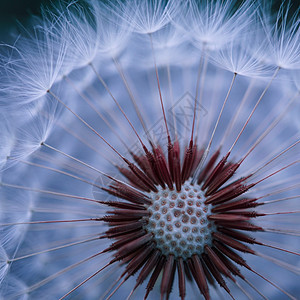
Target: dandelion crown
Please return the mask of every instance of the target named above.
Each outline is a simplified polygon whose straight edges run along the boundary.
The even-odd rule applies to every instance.
[[[299,179],[300,145],[299,102],[300,74],[299,11],[288,2],[281,5],[276,16],[272,15],[269,0],[256,4],[251,1],[159,0],[87,1],[60,3],[42,11],[42,18],[32,18],[32,29],[25,29],[12,45],[1,44],[0,121],[1,138],[0,148],[0,299],[147,299],[220,299],[294,298],[299,293]]]

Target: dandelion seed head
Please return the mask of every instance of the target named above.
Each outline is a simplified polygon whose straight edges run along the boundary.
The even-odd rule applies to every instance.
[[[62,3],[42,11],[42,18],[32,19],[32,30],[25,30],[25,37],[19,37],[13,46],[2,46],[0,74],[5,76],[0,84],[1,104],[5,109],[5,120],[0,120],[0,129],[4,134],[0,142],[1,179],[0,184],[0,298],[11,299],[71,298],[98,299],[101,295],[106,299],[131,298],[169,299],[268,298],[294,297],[298,291],[299,186],[299,108],[297,28],[299,24],[296,15],[289,20],[283,7],[273,21],[268,5],[257,6],[248,0],[240,4],[230,1],[90,1]]]
[[[134,32],[145,34],[150,34],[155,32],[162,28],[169,23],[171,19],[178,13],[181,6],[181,1],[174,1],[156,0],[149,2],[142,3],[139,1],[136,0],[132,1],[125,1],[123,4],[120,0],[118,3],[116,14],[122,16],[123,20],[127,22]]]
[[[204,45],[207,49],[217,49],[231,41],[244,29],[242,28],[249,26],[252,20],[253,11],[251,9],[250,1],[245,1],[234,13],[234,4],[230,1],[198,1],[190,0],[186,2],[186,15],[182,14],[177,25],[182,28],[198,48],[202,49]]]
[[[274,73],[274,67],[262,62],[261,54],[265,49],[265,45],[259,45],[255,37],[251,37],[251,34],[246,37],[241,37],[237,40],[232,41],[228,43],[222,48],[218,51],[211,52],[212,61],[218,65],[230,71],[244,76],[265,78],[270,77],[270,75]]]
[[[8,53],[5,57],[5,61],[2,62],[2,67],[5,73],[0,84],[0,90],[8,96],[11,103],[25,104],[36,100],[46,94],[56,81],[60,79],[65,55],[67,49],[66,40],[62,39],[58,40],[45,30],[41,28],[36,28],[33,33],[27,33],[28,37],[20,37],[13,46],[5,45],[0,48],[5,48]]]
[[[299,42],[300,36],[299,25],[299,8],[295,11],[292,17],[289,17],[289,12],[291,4],[289,1],[287,4],[282,4],[279,10],[275,21],[273,20],[267,15],[265,10],[262,11],[261,22],[263,30],[264,29],[266,38],[268,45],[269,51],[264,52],[268,55],[264,56],[266,60],[282,68],[289,69],[299,69],[299,55],[300,51]]]
[[[67,74],[74,69],[84,66],[91,62],[97,54],[97,49],[99,45],[100,39],[97,29],[96,22],[93,17],[93,7],[88,7],[85,9],[81,6],[77,5],[76,2],[72,2],[65,8],[61,7],[57,9],[57,24],[51,32],[52,35],[61,37],[68,43],[67,48],[68,50],[66,54],[64,66],[66,66],[63,74]]]

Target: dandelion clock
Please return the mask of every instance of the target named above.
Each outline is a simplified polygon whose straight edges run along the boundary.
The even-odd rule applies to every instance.
[[[29,27],[22,27],[13,44],[2,43],[0,47],[0,169],[0,299],[234,299],[299,299],[300,199],[300,142],[299,137],[300,91],[299,76],[300,62],[299,9],[290,2],[283,2],[276,14],[268,1],[147,0],[87,1],[63,1],[42,10],[41,17],[32,17]]]

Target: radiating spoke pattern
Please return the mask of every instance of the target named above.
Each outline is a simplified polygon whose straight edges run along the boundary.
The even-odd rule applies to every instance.
[[[0,299],[284,299],[296,299],[299,294],[300,181],[300,86],[299,9],[290,3],[282,3],[276,15],[268,0],[257,4],[252,1],[160,0],[103,1],[87,0],[67,4],[63,2],[42,11],[42,17],[33,19],[12,45],[1,44],[0,52]]]

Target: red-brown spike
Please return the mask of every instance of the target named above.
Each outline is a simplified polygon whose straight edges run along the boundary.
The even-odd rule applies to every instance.
[[[208,177],[205,181],[202,187],[203,192],[204,191],[218,175],[223,169],[226,162],[227,162],[227,158],[228,158],[230,153],[227,153],[227,155],[223,157],[220,161],[212,171]]]
[[[159,168],[158,162],[156,158],[152,153],[148,151],[146,155],[146,157],[151,168],[153,174],[155,178],[159,185],[163,188],[165,188],[165,184],[161,175]],[[152,146],[152,150],[155,155],[156,149],[156,148],[153,144]]]
[[[171,273],[170,279],[169,282],[166,296],[166,300],[169,300],[169,297],[172,291],[172,286],[173,288],[174,279],[177,265],[176,267],[176,261],[174,261],[173,267]]]
[[[209,257],[211,262],[212,262],[219,272],[223,273],[226,277],[230,278],[234,283],[235,281],[235,280],[232,276],[230,272],[226,267],[224,264],[212,249],[207,245],[204,248],[206,252]]]
[[[192,266],[191,269],[193,276],[201,292],[206,300],[208,300],[210,299],[208,287],[204,271],[203,270],[202,264],[198,256],[194,254],[191,259],[188,259],[188,263]]]
[[[132,186],[146,192],[150,192],[151,190],[148,186],[130,170],[129,170],[126,168],[122,167],[118,167],[119,172],[126,178],[127,178]]]
[[[227,211],[226,214],[236,215],[243,216],[249,218],[254,218],[262,216],[263,216],[267,215],[263,213],[259,213],[256,211],[252,210],[252,211],[241,209],[237,210]]]
[[[227,246],[222,243],[222,242],[215,240],[213,242],[214,246],[216,246],[218,250],[241,266],[246,267],[247,269],[251,269],[250,268],[244,259],[234,251]]]
[[[216,232],[212,234],[213,236],[213,237],[231,247],[245,253],[255,254],[255,250],[254,252],[252,249],[245,245],[223,234]]]
[[[232,177],[240,165],[238,163],[234,164],[228,163],[227,165],[211,183],[208,188],[205,194],[207,196],[211,195],[213,193],[219,188]]]
[[[141,253],[145,251],[146,247],[147,249],[151,243],[151,242],[144,244],[140,247],[136,249],[130,253],[125,255],[122,259],[121,263],[123,264],[121,265],[128,266],[126,265],[136,257],[140,255]]]
[[[168,168],[165,156],[160,146],[155,149],[155,158],[157,162],[158,169],[160,173],[160,176],[164,182],[165,183],[166,183],[170,190],[174,190],[173,189],[172,179],[170,174]]]
[[[224,227],[229,228],[237,229],[241,230],[252,231],[263,231],[265,230],[261,227],[253,224],[249,222],[237,221],[239,222],[233,222],[227,221],[229,222],[216,221],[216,225],[217,224]]]
[[[138,276],[137,281],[136,279],[136,284],[133,290],[134,290],[140,285],[141,285],[153,269],[154,269],[158,262],[161,257],[161,252],[158,250],[154,250],[154,251],[150,256],[150,257],[142,269]]]
[[[122,215],[107,215],[99,219],[100,221],[109,222],[123,222],[128,223],[126,222],[133,221],[131,222],[137,221],[142,218],[140,216]]]
[[[186,277],[189,282],[192,282],[193,281],[193,277],[192,276],[190,267],[188,265],[187,261],[184,261],[184,269]],[[192,268],[192,265],[191,266]]]
[[[137,221],[119,222],[109,222],[108,224],[111,228],[104,232],[107,234],[124,233],[124,229],[125,231],[128,225],[131,229],[135,229],[144,226],[146,221],[144,220],[137,220]]]
[[[212,171],[214,165],[216,161],[220,154],[220,149],[216,151],[212,156],[205,167],[201,172],[198,178],[197,183],[200,185],[207,177]]]
[[[195,156],[193,160],[193,163],[192,168],[190,173],[191,175],[194,174],[199,164],[200,163],[203,156],[205,150],[203,148],[199,150],[196,149],[195,152]]]
[[[209,258],[207,254],[203,253],[202,257],[205,263],[209,270],[216,280],[221,287],[225,289],[228,294],[230,294],[230,291],[227,285],[226,285],[225,281],[216,267]]]
[[[203,255],[205,255],[205,253],[202,253],[201,258],[203,262],[202,264],[203,270],[205,274],[205,276],[209,284],[213,286],[215,289],[216,287],[216,282],[214,278],[210,272],[207,266],[203,260]]]
[[[213,248],[214,252],[218,255],[221,260],[233,275],[238,276],[244,280],[245,278],[237,267],[223,254],[216,248]]]
[[[241,241],[252,244],[259,244],[259,243],[255,241],[255,239],[241,232],[234,230],[233,230],[226,228],[218,228],[218,232],[219,231],[231,237],[240,241]]]
[[[250,219],[248,217],[232,214],[211,214],[213,215],[209,215],[208,218],[209,220],[218,221],[225,221],[223,222],[232,221],[232,222],[239,221],[246,221]]]
[[[127,243],[118,249],[118,251],[114,254],[115,258],[119,260],[133,252],[135,250],[139,248],[143,245],[147,243],[153,239],[152,234],[148,233],[128,243]]]
[[[174,263],[175,263],[175,259],[174,255],[169,255],[167,259],[166,263],[164,267],[161,283],[161,299],[163,299],[163,296],[167,293],[170,280],[171,280],[171,275]]]
[[[150,278],[146,288],[146,293],[144,297],[144,300],[147,299],[147,298],[149,294],[153,288],[156,282],[159,275],[160,275],[161,271],[163,268],[166,262],[166,258],[163,256],[161,256],[159,261],[156,266]]]
[[[193,157],[194,155],[194,150],[193,141],[191,140],[188,147],[185,152],[184,160],[182,169],[181,174],[181,178],[182,182],[185,182],[188,178],[190,170],[191,170]]]
[[[192,156],[186,172],[185,180],[186,180],[191,176],[192,172],[193,169],[197,167],[196,162],[197,156],[198,154],[197,145],[193,145],[192,152]]]
[[[142,210],[146,210],[146,208],[145,207],[141,205],[128,203],[119,201],[102,201],[98,200],[99,203],[102,204],[106,205],[110,207],[125,209]]]
[[[135,255],[130,261],[127,265],[124,271],[121,276],[123,276],[127,273],[128,276],[132,276],[133,275],[139,270],[150,255],[155,245],[154,243],[149,243],[151,244],[146,246],[144,250],[140,252],[139,255]]]
[[[186,295],[186,285],[185,280],[184,267],[184,263],[182,258],[180,257],[177,261],[178,279],[179,293],[179,297],[180,295],[181,300],[184,300]]]
[[[213,207],[211,211],[214,213],[221,212],[225,212],[231,210],[239,209],[243,209],[252,208],[261,205],[261,204],[256,202],[257,199],[255,198],[247,198],[243,199],[235,201],[228,203],[222,204],[216,207]]]
[[[237,181],[225,187],[218,191],[207,199],[204,204],[212,204],[214,205],[226,202],[237,197],[241,195],[247,191],[255,185],[256,184],[251,184],[247,185],[241,184],[247,179],[243,178],[242,178]]]
[[[150,212],[146,210],[144,211],[140,210],[126,209],[115,209],[111,211],[107,211],[108,214],[111,214],[119,216],[127,216],[139,218],[145,217],[150,215]]]
[[[168,162],[170,174],[171,177],[173,182],[174,182],[174,146],[171,141],[171,138],[168,142]]]
[[[145,231],[143,230],[139,230],[139,231],[131,233],[123,234],[121,235],[119,240],[113,243],[107,248],[102,252],[106,252],[118,249],[119,248],[124,245],[124,244],[129,242],[140,237],[145,234]]]
[[[140,204],[144,204],[148,205],[152,204],[152,203],[149,197],[140,192],[121,183],[116,183],[118,184],[110,185],[110,189],[103,188],[103,190],[104,190],[115,196],[123,199],[128,201],[132,203]]]
[[[147,186],[150,190],[154,192],[158,192],[158,191],[154,184],[149,177],[148,177],[138,168],[132,163],[129,163],[128,166],[133,173]]]
[[[105,232],[105,235],[109,238],[117,237],[118,235],[122,235],[126,233],[128,233],[132,231],[135,231],[142,228],[145,223],[145,221],[141,220],[138,221],[130,222],[122,225],[114,226]]]
[[[176,187],[177,192],[181,191],[182,182],[181,177],[181,170],[180,153],[180,148],[178,140],[176,140],[174,144],[174,157],[173,161],[174,169],[174,180]]]
[[[154,175],[148,160],[146,156],[144,155],[137,155],[133,153],[131,153],[132,156],[135,161],[138,165],[144,172],[148,176],[150,177],[153,182],[153,183],[157,185],[158,183]]]

